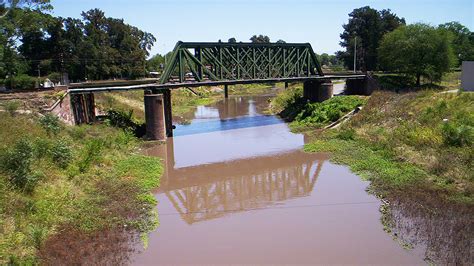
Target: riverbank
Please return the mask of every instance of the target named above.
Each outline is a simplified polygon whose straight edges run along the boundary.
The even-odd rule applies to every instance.
[[[321,129],[329,123],[313,123],[310,133],[314,139],[303,148],[308,152],[330,152],[332,161],[341,164],[348,165],[352,171],[371,182],[370,191],[393,205],[412,205],[411,211],[416,209],[420,219],[439,221],[450,219],[450,223],[437,223],[445,226],[431,233],[431,238],[446,230],[458,232],[464,232],[464,237],[470,238],[473,234],[467,228],[472,227],[474,196],[474,178],[472,169],[474,168],[474,94],[465,92],[451,93],[444,92],[455,87],[458,81],[450,76],[450,80],[444,81],[438,86],[417,91],[413,90],[403,93],[397,93],[389,91],[377,91],[367,101],[362,110],[349,121],[334,129]],[[321,115],[307,111],[311,109],[311,104],[297,104],[302,95],[297,89],[291,94],[287,92],[278,96],[273,102],[273,108],[292,121],[293,129],[302,122],[301,116],[309,113],[310,120]],[[435,252],[428,258],[442,263],[451,262],[469,263],[469,257],[443,258],[441,252]],[[386,230],[390,231],[400,226],[393,220],[394,212],[385,208],[383,212],[382,222],[386,225]],[[412,236],[400,238],[410,244],[421,242]],[[437,241],[445,244],[448,240],[441,237]],[[444,215],[446,209],[450,210],[450,218]],[[339,96],[345,98],[350,96]]]
[[[140,155],[139,147],[142,142],[126,131],[102,125],[69,127],[62,124],[53,116],[40,117],[33,114],[28,115],[0,112],[0,133],[0,264],[74,263],[74,258],[69,257],[73,246],[67,244],[73,240],[83,239],[75,243],[82,243],[83,247],[76,246],[77,250],[84,250],[76,254],[86,261],[91,254],[87,242],[109,231],[108,240],[114,239],[113,247],[121,244],[116,242],[120,239],[125,240],[127,234],[144,233],[158,226],[158,219],[154,209],[156,202],[149,190],[159,185],[159,180],[163,169],[160,159]],[[94,252],[101,252],[97,246]],[[113,254],[103,254],[104,258]]]

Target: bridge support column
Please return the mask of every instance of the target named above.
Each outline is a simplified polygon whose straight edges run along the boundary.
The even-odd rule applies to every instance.
[[[89,93],[85,94],[74,94],[70,96],[71,103],[74,120],[74,124],[78,125],[83,123],[89,124],[95,122],[95,102],[93,93]]]
[[[288,82],[285,82],[285,88],[286,90],[289,86]]]
[[[311,102],[322,102],[331,98],[333,94],[333,85],[331,81],[323,81],[309,80],[304,82],[303,91],[303,97]]]
[[[166,136],[168,137],[172,137],[173,135],[172,113],[171,91],[169,89],[167,89],[163,91],[164,109],[165,122]]]
[[[164,98],[162,94],[158,94],[154,93],[146,92],[144,96],[145,111],[146,133],[146,138],[150,140],[165,140],[166,138],[165,122],[164,113]]]
[[[224,85],[224,94],[226,95],[224,95],[227,100],[228,96],[228,85]]]
[[[346,84],[345,93],[351,95],[367,95],[365,96],[371,95],[373,91],[377,88],[378,88],[378,84],[376,80],[372,77],[370,76],[366,76],[365,78],[361,79],[348,79],[346,80]]]

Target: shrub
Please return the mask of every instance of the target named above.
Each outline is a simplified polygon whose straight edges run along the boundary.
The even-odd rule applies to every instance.
[[[320,126],[327,123],[336,121],[346,113],[350,111],[359,106],[363,105],[366,101],[366,100],[356,96],[337,96],[339,97],[334,97],[326,101],[319,103],[310,103],[306,104],[299,114],[295,117],[295,121],[301,125],[299,126]]]
[[[2,170],[8,174],[10,183],[16,187],[25,191],[32,191],[38,180],[38,175],[32,173],[31,169],[31,165],[33,158],[33,146],[29,141],[25,139],[21,139],[13,147],[2,156]]]
[[[56,135],[60,132],[61,128],[59,118],[51,114],[46,114],[45,116],[40,118],[39,122],[40,124],[43,128],[50,136],[54,134],[55,135]]]
[[[5,84],[8,89],[23,90],[25,90],[34,89],[38,82],[38,79],[27,75],[22,74],[17,76],[11,77],[5,80]]]
[[[5,105],[5,110],[12,116],[14,116],[16,112],[20,106],[20,102],[15,100],[11,101],[8,101]]]
[[[61,78],[61,74],[57,72],[52,72],[54,73],[50,73],[48,76],[48,79],[52,81],[53,83],[57,83],[60,82]]]
[[[341,129],[337,134],[337,138],[344,140],[354,140],[356,133],[354,129],[350,128],[346,129]]]
[[[111,126],[115,127],[120,128],[126,131],[133,132],[135,136],[142,137],[145,133],[145,124],[138,123],[133,117],[133,109],[127,112],[118,110],[109,110],[107,113],[106,123]]]
[[[452,146],[462,147],[463,146],[469,146],[473,144],[474,140],[474,129],[472,126],[460,124],[462,125],[459,125],[451,122],[447,122],[442,128],[442,132],[445,144]]]
[[[60,139],[59,138],[53,145],[50,152],[51,152],[51,157],[55,164],[62,168],[66,168],[69,164],[72,158],[72,151],[68,142],[64,140]]]
[[[87,141],[80,154],[80,159],[78,163],[78,167],[80,172],[83,173],[91,166],[91,164],[99,159],[99,156],[105,145],[105,144],[104,140],[100,139],[92,139]]]
[[[39,159],[43,158],[49,154],[51,149],[51,144],[50,140],[41,138],[37,138],[33,143],[33,153],[35,158]]]

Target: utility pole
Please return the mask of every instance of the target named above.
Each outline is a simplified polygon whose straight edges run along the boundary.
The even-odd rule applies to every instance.
[[[357,50],[357,36],[355,36],[354,43],[354,70],[353,70],[355,74],[356,70],[356,66]]]

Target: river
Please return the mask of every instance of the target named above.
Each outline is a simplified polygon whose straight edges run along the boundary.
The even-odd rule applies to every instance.
[[[368,182],[363,181],[346,167],[329,163],[327,154],[309,154],[301,151],[307,138],[303,135],[291,133],[285,123],[277,117],[263,114],[271,97],[263,96],[236,96],[209,106],[198,106],[189,125],[177,125],[174,137],[168,139],[166,145],[157,145],[147,149],[146,154],[164,158],[166,169],[161,181],[161,187],[153,192],[158,202],[157,209],[161,226],[149,235],[147,248],[137,245],[138,252],[131,255],[130,262],[135,265],[180,264],[398,264],[426,264],[422,252],[415,250],[406,250],[385,231],[380,220],[380,200],[366,192]]]

